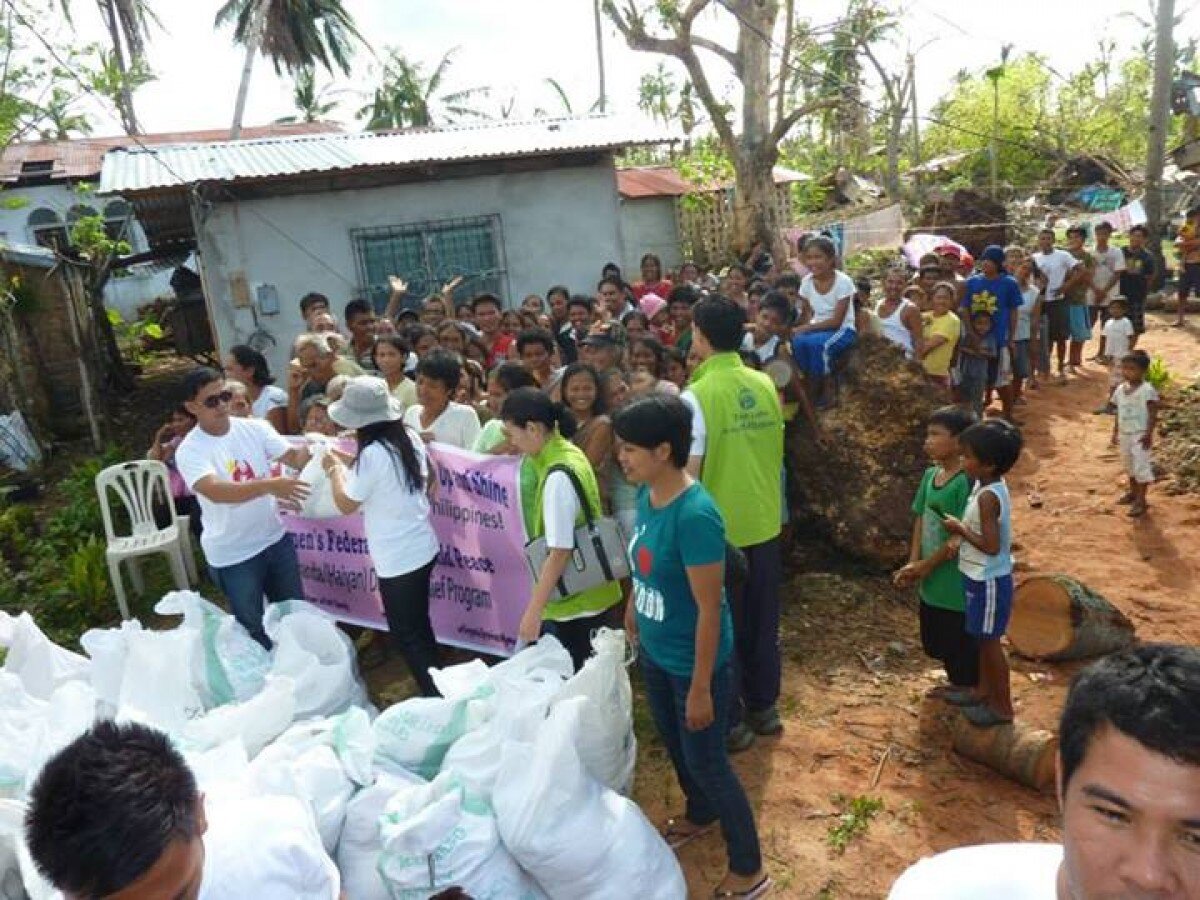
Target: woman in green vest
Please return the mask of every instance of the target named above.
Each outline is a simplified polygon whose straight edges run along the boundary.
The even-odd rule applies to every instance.
[[[520,624],[518,639],[532,643],[544,632],[552,634],[568,649],[577,670],[591,653],[590,639],[593,630],[609,622],[609,611],[621,601],[621,588],[615,581],[563,598],[552,596],[574,550],[574,530],[584,522],[584,513],[570,478],[557,468],[567,468],[576,476],[594,516],[602,515],[600,494],[595,473],[585,454],[569,440],[576,432],[576,420],[566,408],[535,388],[521,388],[507,395],[500,414],[513,447],[529,460],[536,478],[536,489],[523,511],[530,540],[545,536],[550,552],[541,568]]]

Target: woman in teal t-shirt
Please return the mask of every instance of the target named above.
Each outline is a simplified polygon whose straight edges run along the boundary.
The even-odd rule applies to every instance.
[[[636,525],[629,546],[632,569],[632,595],[626,609],[626,631],[639,647],[643,679],[654,722],[667,748],[686,799],[685,815],[667,821],[663,836],[675,850],[720,825],[727,847],[730,870],[716,890],[716,897],[757,898],[768,892],[772,883],[763,870],[754,814],[728,757],[725,740],[732,701],[732,623],[724,592],[726,540],[724,522],[710,494],[686,472],[691,443],[691,411],[678,397],[654,394],[619,411],[614,419],[614,429],[621,442],[618,460],[628,480],[639,485]]]

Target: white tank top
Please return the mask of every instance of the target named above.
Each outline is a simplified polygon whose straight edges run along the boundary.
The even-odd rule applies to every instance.
[[[891,315],[885,318],[879,311],[887,300],[880,300],[876,307],[876,313],[881,322],[882,336],[903,348],[907,357],[912,358],[914,351],[911,333],[902,320],[902,316],[907,307],[914,305],[907,298],[903,298]]]

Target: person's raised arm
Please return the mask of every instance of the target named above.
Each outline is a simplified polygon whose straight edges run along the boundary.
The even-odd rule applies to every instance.
[[[397,313],[404,297],[407,293],[408,287],[405,281],[398,276],[393,275],[388,278],[390,288],[389,299],[382,317],[394,322]]]
[[[148,449],[146,455],[147,459],[168,463],[174,458],[176,445],[165,436],[173,427],[168,423],[160,427],[156,432],[151,445]]]
[[[686,725],[690,731],[700,731],[710,726],[715,721],[711,688],[720,639],[722,594],[724,585],[724,559],[710,564],[686,567],[687,579],[697,607],[694,668],[685,706]]]
[[[345,482],[347,471],[341,459],[335,454],[331,452],[325,455],[322,460],[322,466],[329,479],[335,506],[344,515],[352,514],[360,508],[361,504],[353,500],[347,495]]]

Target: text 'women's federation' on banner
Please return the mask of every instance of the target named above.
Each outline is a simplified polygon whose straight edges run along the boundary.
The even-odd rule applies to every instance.
[[[519,488],[520,458],[481,455],[434,443],[429,447],[437,481],[431,504],[431,518],[441,549],[432,575],[430,612],[435,635],[440,643],[506,656],[513,652],[520,619],[533,587],[524,554],[525,534]],[[386,631],[387,626],[360,514],[329,519],[312,519],[285,515],[285,524],[296,546],[306,598],[339,620]]]

